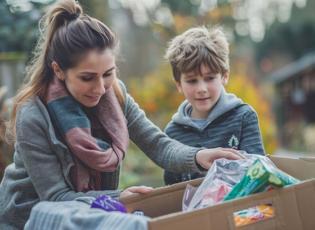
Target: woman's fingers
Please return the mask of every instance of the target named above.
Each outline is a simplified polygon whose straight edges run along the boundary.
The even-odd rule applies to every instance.
[[[133,193],[140,193],[144,194],[152,191],[153,189],[152,187],[146,186],[133,186],[129,188],[126,189],[129,191]]]
[[[144,186],[133,186],[131,187],[130,187],[126,189],[120,194],[120,198],[124,198],[125,197],[136,193],[145,194],[150,192],[154,189],[152,187]]]

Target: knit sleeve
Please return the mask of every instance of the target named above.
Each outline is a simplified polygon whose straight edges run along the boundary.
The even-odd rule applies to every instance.
[[[161,167],[169,171],[176,172],[200,172],[200,170],[196,164],[195,159],[195,155],[201,149],[184,145],[177,141],[171,139],[147,118],[144,111],[140,109],[138,105],[131,96],[127,94],[126,107],[126,116],[128,123],[128,128],[130,137],[133,142],[152,160]]]
[[[244,114],[243,118],[242,131],[240,144],[240,148],[250,154],[257,154],[264,155],[265,153],[262,141],[262,138],[259,126],[258,119],[256,112],[253,109]]]

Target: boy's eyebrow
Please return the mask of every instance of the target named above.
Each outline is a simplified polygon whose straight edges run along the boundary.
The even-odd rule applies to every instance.
[[[192,73],[190,74],[185,74],[184,77],[185,79],[190,78],[192,78],[196,76],[196,75]]]
[[[202,73],[200,73],[197,71],[195,72],[193,72],[185,73],[185,77],[187,78],[191,78],[196,76],[197,75],[215,75],[216,73],[210,71]]]

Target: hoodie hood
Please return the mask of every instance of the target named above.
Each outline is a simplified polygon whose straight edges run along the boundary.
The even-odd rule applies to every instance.
[[[222,87],[221,94],[218,101],[217,102],[210,112],[206,120],[205,124],[201,127],[199,127],[195,124],[190,116],[190,112],[192,108],[191,104],[186,100],[179,106],[178,110],[174,115],[172,118],[172,121],[180,125],[189,126],[193,128],[200,130],[198,131],[203,131],[208,125],[223,114],[245,103],[239,98],[233,94],[229,93],[226,92],[223,86]]]

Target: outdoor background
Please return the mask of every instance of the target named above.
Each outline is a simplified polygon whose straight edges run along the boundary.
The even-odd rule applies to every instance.
[[[202,25],[210,27],[216,25],[222,26],[229,39],[231,53],[230,57],[231,69],[230,80],[226,90],[234,93],[255,108],[258,114],[265,147],[268,154],[286,154],[295,153],[310,154],[315,152],[315,50],[315,0],[136,0],[79,0],[85,12],[105,22],[117,33],[120,39],[119,76],[125,83],[129,92],[146,112],[146,113],[162,130],[184,98],[176,91],[172,78],[170,66],[163,58],[167,42],[173,37],[191,27]],[[38,23],[43,11],[54,0],[0,0],[0,136],[4,133],[4,122],[10,115],[10,104],[24,78],[25,66],[29,60],[39,34]],[[142,184],[153,186],[163,186],[162,170],[147,158],[132,142],[123,165],[120,187]],[[8,146],[0,138],[0,179],[5,166],[12,161],[12,146]]]

